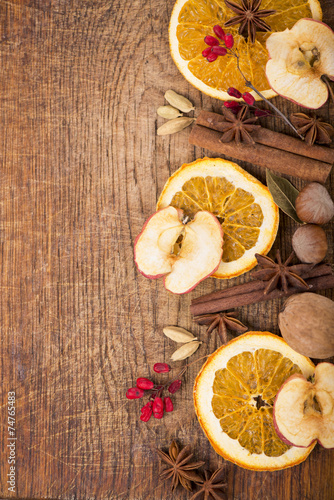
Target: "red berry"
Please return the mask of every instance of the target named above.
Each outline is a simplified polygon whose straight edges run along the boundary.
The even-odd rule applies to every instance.
[[[157,397],[154,399],[153,406],[153,412],[156,413],[163,412],[163,402],[161,397]]]
[[[232,113],[236,115],[237,115],[241,108],[241,106],[238,102],[234,101],[228,101],[223,103],[226,108],[229,108]]]
[[[212,62],[213,62],[217,59],[218,55],[211,52],[207,57],[207,61],[211,63]]]
[[[224,37],[224,41],[227,48],[232,48],[234,44],[234,39],[232,35],[230,34],[226,34]]]
[[[212,53],[219,55],[224,56],[227,54],[227,49],[223,47],[219,46],[214,46],[216,47],[212,47]]]
[[[162,399],[160,397],[156,397],[154,400],[153,405],[153,414],[155,418],[160,419],[163,417],[164,406],[163,403]]]
[[[205,43],[210,46],[218,46],[219,44],[219,40],[212,36],[208,35],[204,38]]]
[[[202,51],[202,55],[205,57],[206,57],[210,54],[211,50],[211,47],[210,46],[208,47]]]
[[[172,412],[174,408],[173,409],[173,404],[171,398],[169,397],[165,397],[164,400],[165,411],[168,412]]]
[[[234,101],[226,101],[223,103],[224,107],[229,108],[239,108],[240,106],[240,104],[238,102]]]
[[[217,25],[216,24],[213,28],[214,33],[221,39],[223,40],[225,35],[225,33],[221,26]]]
[[[126,393],[126,397],[129,399],[138,399],[144,396],[144,392],[141,388],[135,387],[133,388],[129,388],[127,392]]]
[[[139,388],[145,390],[150,390],[154,387],[154,383],[148,379],[142,377],[137,379],[136,384],[137,388]]]
[[[242,97],[242,93],[238,90],[235,88],[231,87],[227,89],[227,91],[228,95],[229,95],[236,98],[240,98]]]
[[[168,388],[168,391],[172,394],[173,394],[179,390],[181,386],[181,380],[174,380],[176,381],[172,382]]]
[[[242,94],[243,99],[247,104],[252,105],[254,104],[255,100],[255,98],[248,92],[246,92]]]
[[[254,113],[256,115],[254,116],[263,117],[268,116],[272,114],[269,110],[256,109]]]
[[[153,366],[153,370],[157,373],[166,373],[170,371],[171,369],[171,368],[168,364],[164,363],[157,363]]]
[[[142,409],[141,407],[141,413],[140,420],[147,422],[150,418],[153,412],[152,409],[152,402],[148,402]]]
[[[150,414],[148,413],[143,414],[140,416],[140,420],[144,422],[150,421],[148,420],[151,418],[152,412]]]

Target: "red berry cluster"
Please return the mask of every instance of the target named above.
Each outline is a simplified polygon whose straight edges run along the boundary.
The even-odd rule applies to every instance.
[[[232,34],[226,34],[220,25],[216,25],[212,28],[214,32],[218,38],[209,35],[204,38],[204,40],[208,47],[202,51],[202,55],[206,58],[208,62],[212,62],[216,60],[218,56],[224,56],[228,53],[228,49],[232,48],[234,44],[234,40]],[[219,39],[223,41],[224,47],[219,40]]]
[[[205,36],[204,40],[208,47],[203,50],[202,54],[210,63],[216,60],[220,56],[224,56],[227,54],[237,58],[239,62],[239,55],[237,49],[232,50],[234,45],[234,37],[230,34],[226,34],[220,25],[215,25],[213,28],[216,37],[209,35]],[[242,93],[238,90],[232,87],[231,87],[226,91],[230,96],[238,99],[242,98],[246,104],[252,107],[254,106],[255,100],[253,96],[248,92]],[[232,101],[228,101],[223,103],[226,108],[230,108],[233,113],[237,114],[241,108],[241,106],[238,102]],[[255,116],[262,117],[273,114],[269,111],[256,108],[254,112]],[[238,62],[238,68],[240,69]]]
[[[181,386],[181,380],[177,379],[170,383],[163,385],[155,385],[153,381],[143,377],[139,377],[136,382],[136,387],[129,388],[126,393],[126,397],[129,399],[138,399],[143,397],[145,393],[144,391],[150,391],[150,396],[149,400],[141,409],[141,413],[140,420],[146,422],[150,419],[153,413],[154,418],[159,419],[163,417],[164,412],[172,412],[174,408],[170,397],[166,396],[162,399],[163,392],[166,387],[170,394],[173,394],[179,390]],[[168,373],[172,368],[166,363],[157,363],[153,366],[153,370],[157,373]]]
[[[272,115],[271,111],[262,109],[256,108],[255,103],[255,98],[249,92],[241,93],[237,88],[231,87],[227,89],[227,94],[238,99],[242,98],[243,100],[249,107],[254,108],[254,114],[258,117],[262,117]],[[229,109],[236,114],[238,113],[242,106],[239,102],[233,101],[224,101],[224,106]]]
[[[244,102],[250,106],[253,106],[255,102],[255,98],[248,92],[242,93],[234,87],[231,87],[227,89],[227,93],[232,97],[238,98],[238,99],[242,98]],[[237,107],[238,103],[234,101],[226,101],[228,102],[224,103],[225,107],[229,107],[232,108]]]

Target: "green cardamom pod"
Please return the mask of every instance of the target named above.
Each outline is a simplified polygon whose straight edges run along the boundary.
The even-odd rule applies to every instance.
[[[157,114],[162,117],[168,119],[174,119],[180,116],[182,116],[182,113],[177,109],[172,106],[168,105],[164,106],[160,106],[157,110]]]
[[[173,361],[179,361],[187,358],[191,356],[198,348],[202,342],[197,340],[195,341],[189,342],[185,344],[184,344],[173,353],[170,359]]]
[[[191,341],[196,340],[196,337],[191,333],[183,328],[182,327],[168,326],[169,327],[164,327],[163,330],[164,335],[176,342],[181,343],[187,343]]]
[[[168,135],[173,134],[182,130],[190,125],[194,120],[194,118],[182,117],[174,119],[173,119],[166,122],[161,126],[159,127],[157,131],[157,135]]]
[[[165,94],[165,98],[169,104],[181,111],[185,113],[187,113],[195,109],[192,103],[186,98],[185,97],[178,94],[172,90],[168,90]]]

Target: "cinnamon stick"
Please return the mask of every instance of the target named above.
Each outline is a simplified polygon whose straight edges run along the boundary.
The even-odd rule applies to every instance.
[[[251,134],[256,143],[277,149],[283,150],[292,153],[312,159],[331,164],[334,164],[334,148],[325,147],[316,145],[309,145],[300,139],[270,130],[261,126]],[[220,114],[202,110],[196,121],[196,125],[201,125],[216,131],[222,131],[220,125],[224,120],[224,116]]]
[[[243,294],[252,293],[258,291],[264,290],[268,283],[269,282],[260,280],[258,281],[251,281],[249,282],[213,292],[194,299],[191,301],[191,305],[193,305],[220,299],[225,298],[240,296]],[[329,275],[333,274],[332,266],[329,264],[320,264],[306,271],[298,273],[304,265],[302,264],[297,264],[290,267],[291,272],[297,273],[305,280],[311,278]]]
[[[258,143],[254,146],[246,145],[242,143],[237,145],[233,142],[227,143],[220,142],[221,133],[203,126],[195,124],[191,132],[189,138],[189,143],[203,148],[241,160],[249,162],[262,167],[268,168],[273,171],[311,181],[325,183],[330,173],[332,167],[332,163],[328,163],[310,158],[272,147],[263,145]]]
[[[235,296],[258,291],[264,290],[266,283],[263,281],[251,281],[246,283],[227,288],[222,290],[218,290],[213,292],[194,299],[191,302],[191,306],[202,303],[223,298],[235,297]]]
[[[204,314],[220,312],[255,303],[280,298],[286,298],[296,293],[311,292],[333,288],[334,288],[334,275],[327,275],[313,278],[305,280],[309,286],[309,290],[303,290],[293,287],[289,289],[287,293],[277,289],[265,295],[263,290],[259,290],[229,297],[225,297],[205,302],[194,304],[190,306],[191,313],[195,316]]]

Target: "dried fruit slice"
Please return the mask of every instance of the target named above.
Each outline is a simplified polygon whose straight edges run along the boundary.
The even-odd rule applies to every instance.
[[[245,468],[256,470],[277,470],[293,466],[305,460],[313,448],[314,444],[307,448],[292,447],[283,442],[275,432],[273,417],[273,402],[276,394],[285,380],[293,374],[303,374],[306,378],[314,372],[314,366],[311,360],[293,351],[284,340],[268,332],[251,332],[240,336],[219,349],[207,360],[196,379],[194,390],[194,403],[199,422],[215,450],[225,458]]]
[[[248,90],[240,73],[237,68],[236,59],[228,55],[218,58],[210,64],[201,52],[208,47],[203,40],[206,35],[216,36],[212,28],[217,24],[223,26],[226,21],[234,17],[235,13],[225,5],[224,0],[177,0],[170,19],[169,36],[171,55],[180,72],[189,82],[201,91],[213,97],[220,99],[231,99],[226,90],[230,87],[235,87],[243,92]],[[276,95],[269,87],[265,73],[265,67],[268,57],[265,43],[270,33],[256,33],[256,39],[254,44],[247,42],[243,36],[238,35],[238,26],[228,27],[228,32],[233,35],[235,43],[240,55],[240,66],[245,76],[268,98]],[[273,9],[277,12],[266,19],[274,33],[292,27],[297,20],[306,17],[322,20],[322,13],[319,0],[262,0],[260,9]],[[259,99],[256,93],[254,98]]]
[[[287,29],[280,33],[274,33],[267,39],[267,48],[271,57],[266,66],[266,72],[269,84],[276,93],[303,106],[314,109],[321,107],[328,100],[328,85],[320,78],[324,75],[334,80],[334,32],[326,24],[310,19],[301,19],[293,26],[291,30]]]
[[[169,178],[157,203],[157,210],[170,205],[181,209],[192,218],[199,210],[205,210],[214,214],[221,224],[224,234],[224,248],[222,262],[213,276],[219,278],[229,278],[240,275],[254,267],[257,263],[255,253],[266,254],[270,249],[275,239],[278,227],[279,218],[278,209],[273,200],[269,190],[256,179],[236,164],[219,158],[203,158],[189,164],[185,164]]]
[[[164,284],[167,290],[177,294],[187,293],[193,289],[198,283],[217,270],[222,257],[223,233],[220,225],[215,216],[208,212],[198,212],[192,221],[183,223],[183,211],[172,207],[168,207],[153,214],[146,222],[142,231],[136,239],[134,247],[135,261],[140,272],[147,277],[153,279],[164,276]],[[182,239],[181,245],[176,244]]]
[[[325,448],[334,448],[334,365],[330,363],[325,362],[318,364],[315,369],[314,378],[314,383],[307,381],[304,376],[296,374],[287,379],[277,394],[274,405],[274,422],[276,431],[283,441],[293,446],[306,447],[317,441]]]

